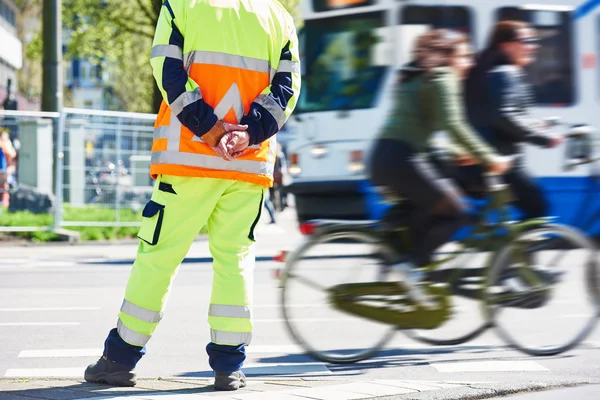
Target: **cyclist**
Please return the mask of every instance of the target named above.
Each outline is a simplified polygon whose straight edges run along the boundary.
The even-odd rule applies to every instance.
[[[562,139],[545,135],[543,122],[531,118],[530,111],[533,101],[532,87],[526,78],[524,67],[535,61],[535,52],[538,48],[538,38],[529,24],[519,21],[501,21],[493,28],[488,47],[478,57],[477,64],[470,72],[466,80],[465,94],[467,113],[469,121],[480,135],[501,154],[515,156],[514,167],[503,178],[510,186],[515,198],[515,204],[524,214],[524,219],[536,218],[548,215],[548,203],[540,187],[524,168],[521,143],[529,143],[548,148],[557,146]]]
[[[473,64],[472,52],[468,37],[461,33],[443,29],[434,29],[422,35],[417,39],[413,53],[413,61],[401,70],[392,111],[377,138],[371,152],[369,166],[372,183],[405,198],[411,208],[407,221],[402,221],[410,227],[414,247],[409,255],[403,254],[391,268],[402,276],[414,299],[426,307],[434,306],[421,287],[421,274],[418,268],[430,264],[433,251],[448,241],[451,237],[467,220],[466,210],[461,201],[461,194],[454,182],[447,178],[428,160],[427,149],[430,140],[436,131],[446,131],[458,146],[493,173],[503,174],[511,164],[499,156],[469,128],[463,120],[462,102],[459,84]],[[395,221],[393,209],[384,218],[384,223],[397,226],[401,221]]]

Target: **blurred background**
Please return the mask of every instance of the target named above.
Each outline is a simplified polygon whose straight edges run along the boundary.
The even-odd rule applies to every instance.
[[[58,240],[57,228],[79,231],[85,239],[131,237],[139,223],[139,211],[150,195],[152,182],[148,174],[154,120],[161,98],[151,73],[149,54],[161,0],[0,0],[0,127],[2,150],[0,154],[0,228],[6,237],[17,235],[38,240]],[[410,61],[410,53],[415,37],[431,28],[450,28],[469,34],[476,51],[483,49],[493,23],[503,19],[525,20],[535,27],[542,42],[536,62],[527,69],[535,91],[535,117],[561,117],[566,123],[600,125],[600,79],[596,56],[600,46],[600,8],[595,0],[549,0],[540,5],[518,0],[506,2],[473,1],[369,0],[280,0],[295,17],[300,38],[303,81],[301,96],[295,112],[277,136],[281,147],[274,188],[270,192],[271,222],[276,222],[275,214],[291,206],[299,222],[314,218],[378,219],[386,207],[366,177],[365,163],[370,145],[389,112],[398,68]],[[530,146],[526,149],[528,168],[540,181],[551,204],[552,214],[597,236],[600,231],[597,215],[600,197],[595,195],[594,166],[565,169],[564,162],[567,143],[549,151]],[[445,140],[443,131],[435,137],[440,144]]]

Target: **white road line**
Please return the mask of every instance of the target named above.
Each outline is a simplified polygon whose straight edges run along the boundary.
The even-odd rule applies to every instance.
[[[351,318],[350,316],[345,318],[289,318],[290,321],[301,322],[337,322],[356,323],[358,317]],[[254,322],[259,323],[257,322],[266,323],[281,322],[285,322],[285,319],[279,318],[272,319],[254,319]]]
[[[566,314],[564,315],[560,315],[559,318],[579,318],[577,319],[586,318],[590,318],[593,316],[590,314]]]
[[[18,312],[39,311],[88,311],[101,310],[101,307],[20,307],[16,308],[0,308],[0,312]]]
[[[17,263],[26,263],[31,261],[30,259],[24,258],[5,258],[0,260],[0,265],[12,264]]]
[[[72,261],[39,261],[34,263],[34,266],[37,267],[47,268],[54,267],[67,267],[79,265],[76,262]]]
[[[329,305],[325,303],[320,303],[322,304],[298,304],[286,305],[286,308],[305,308],[324,307],[329,307]],[[250,307],[254,308],[282,308],[281,304],[264,304],[260,305],[254,305]]]
[[[484,361],[480,362],[460,362],[438,363],[431,363],[429,364],[440,372],[504,372],[527,371],[549,371],[548,369],[537,363],[532,361]]]
[[[85,357],[100,356],[103,352],[103,348],[98,348],[94,349],[54,349],[32,350],[23,350],[19,353],[18,358],[56,358],[79,357]],[[249,354],[279,354],[304,353],[304,351],[299,345],[252,345],[246,347],[246,352]]]
[[[18,358],[52,358],[75,357],[83,357],[100,356],[103,352],[103,348],[99,348],[95,349],[60,349],[38,350],[24,350],[19,353]]]
[[[246,347],[246,352],[249,354],[277,354],[284,353],[282,354],[297,353],[302,353],[306,352],[298,345],[250,345]]]
[[[20,369],[7,369],[3,377],[82,377],[84,373],[85,367],[83,368],[42,368]]]
[[[0,327],[21,326],[75,326],[80,325],[80,322],[12,322],[10,323],[0,323]]]
[[[295,375],[319,373],[320,374],[332,374],[332,372],[328,369],[324,363],[297,363],[275,364],[264,363],[254,364],[250,363],[242,368],[243,372],[248,376],[253,375]]]

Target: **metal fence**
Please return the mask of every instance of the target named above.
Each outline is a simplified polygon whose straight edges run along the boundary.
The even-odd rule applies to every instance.
[[[153,135],[154,114],[129,113],[65,108],[62,113],[0,111],[0,129],[8,129],[11,140],[18,153],[10,190],[11,201],[19,202],[26,192],[41,196],[45,194],[52,196],[54,201],[54,223],[52,227],[43,227],[34,229],[52,229],[77,226],[139,226],[139,219],[136,214],[148,200],[152,191],[152,181],[149,175],[150,158]],[[4,231],[35,230],[27,227],[0,227]],[[53,127],[56,127],[56,148],[54,148]]]

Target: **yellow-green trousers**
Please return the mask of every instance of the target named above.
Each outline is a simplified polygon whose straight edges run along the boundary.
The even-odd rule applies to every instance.
[[[220,179],[170,176],[163,175],[157,177],[150,202],[144,207],[142,223],[138,235],[140,242],[137,255],[127,286],[116,329],[111,330],[105,344],[104,355],[110,360],[134,366],[145,353],[145,347],[160,322],[171,284],[181,263],[187,254],[192,243],[202,227],[207,225],[214,273],[208,319],[212,341],[206,346],[211,367],[216,371],[234,371],[239,369],[245,359],[245,345],[250,344],[252,335],[253,268],[255,260],[254,247],[254,230],[259,220],[263,201],[264,187],[240,181]]]

